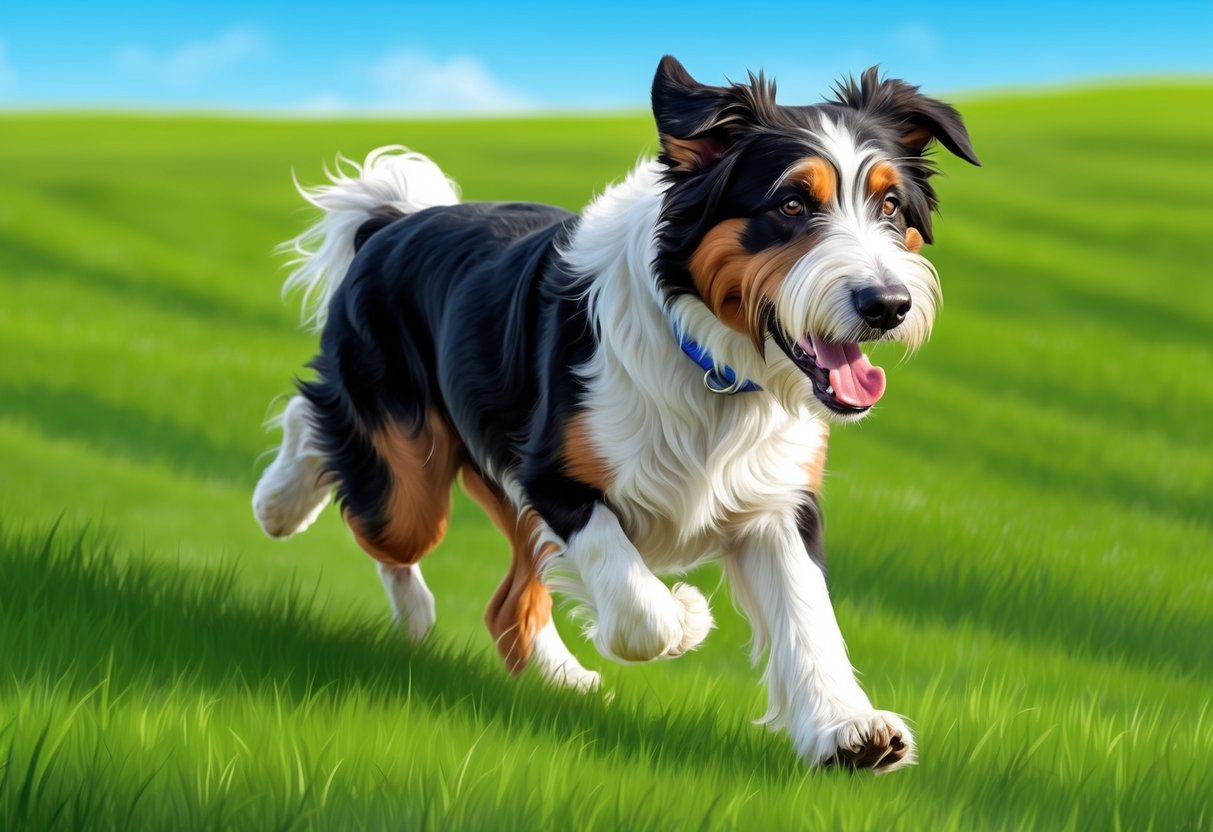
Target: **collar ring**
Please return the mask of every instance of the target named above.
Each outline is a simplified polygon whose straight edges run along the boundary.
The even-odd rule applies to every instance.
[[[703,381],[706,389],[713,393],[724,395],[733,395],[739,392],[746,383],[744,379],[736,377],[730,382],[728,378],[714,367],[705,371]]]

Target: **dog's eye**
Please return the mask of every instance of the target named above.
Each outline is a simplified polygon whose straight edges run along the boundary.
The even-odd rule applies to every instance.
[[[882,217],[889,219],[896,217],[900,208],[900,201],[895,197],[891,196],[887,196],[884,201],[882,207]]]
[[[780,210],[782,214],[788,217],[797,217],[802,216],[805,212],[805,207],[802,201],[796,198],[792,198],[783,202],[780,206]]]

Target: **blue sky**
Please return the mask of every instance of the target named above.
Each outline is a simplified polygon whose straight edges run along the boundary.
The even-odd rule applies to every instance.
[[[721,3],[712,0],[680,5],[658,2],[542,3],[362,3],[256,2],[162,3],[102,0],[87,3],[4,0],[0,9],[0,108],[63,107],[278,111],[490,112],[643,108],[653,72],[662,53],[675,53],[700,80],[717,83],[761,67],[779,80],[782,101],[807,102],[821,97],[836,77],[878,63],[888,72],[938,92],[1071,83],[1128,76],[1213,75],[1213,0],[1141,4],[1037,2],[982,4],[853,2]]]

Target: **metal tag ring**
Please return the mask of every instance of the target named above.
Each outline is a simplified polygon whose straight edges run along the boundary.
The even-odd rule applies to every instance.
[[[717,394],[726,395],[733,395],[739,392],[742,387],[745,383],[743,379],[737,376],[731,384],[725,377],[714,368],[706,371],[703,378],[705,387],[710,391]]]

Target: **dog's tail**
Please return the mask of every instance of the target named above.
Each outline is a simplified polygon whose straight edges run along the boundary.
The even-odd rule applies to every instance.
[[[284,294],[301,290],[303,322],[316,330],[323,329],[333,295],[348,271],[358,249],[378,228],[395,219],[429,207],[455,204],[460,200],[455,185],[429,158],[397,145],[372,150],[361,164],[339,155],[335,172],[325,171],[330,184],[313,187],[296,186],[304,199],[324,212],[316,222],[296,237],[281,245],[279,250],[296,255],[290,264],[294,268],[283,286]]]

